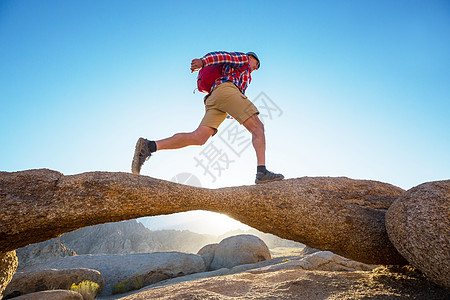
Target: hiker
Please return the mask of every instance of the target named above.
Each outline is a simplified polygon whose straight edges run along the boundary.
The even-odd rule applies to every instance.
[[[136,145],[132,165],[133,174],[139,174],[143,164],[156,151],[167,149],[177,149],[192,145],[203,145],[212,136],[216,134],[220,124],[230,115],[248,130],[252,135],[252,143],[256,152],[257,162],[256,184],[281,180],[285,177],[267,170],[265,164],[265,149],[266,145],[264,127],[258,116],[259,112],[256,107],[245,95],[245,91],[251,80],[251,72],[259,69],[260,63],[258,56],[253,52],[246,53],[218,51],[208,53],[204,57],[191,60],[191,72],[199,71],[198,87],[203,80],[200,76],[203,71],[211,70],[212,66],[219,69],[219,76],[211,80],[212,86],[204,91],[207,95],[204,100],[205,106],[205,114],[199,126],[195,131],[187,133],[178,133],[168,138],[155,141],[139,138]]]

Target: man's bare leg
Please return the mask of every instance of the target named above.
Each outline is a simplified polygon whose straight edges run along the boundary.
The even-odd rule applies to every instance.
[[[171,149],[177,149],[185,147],[191,145],[202,145],[215,133],[215,129],[205,126],[199,126],[195,131],[188,133],[179,133],[169,138],[157,141],[150,141],[143,138],[139,138],[136,145],[133,159],[132,164],[132,173],[136,174],[140,174],[141,167],[144,163],[152,154],[154,152],[158,150]]]
[[[177,149],[192,145],[202,145],[206,143],[206,141],[216,132],[213,128],[205,126],[199,126],[195,131],[187,133],[178,133],[168,138],[156,141],[157,150],[170,149]]]
[[[266,145],[264,129],[264,124],[260,120],[257,114],[254,114],[248,119],[243,123],[244,127],[252,134],[252,143],[256,153],[257,159],[257,166],[265,165],[265,155]]]
[[[250,118],[246,120],[243,124],[252,135],[252,143],[256,153],[257,159],[257,171],[255,183],[264,183],[266,182],[282,180],[284,177],[283,175],[274,173],[267,170],[265,164],[265,157],[266,143],[264,129],[264,124],[260,120],[257,114],[253,114]]]

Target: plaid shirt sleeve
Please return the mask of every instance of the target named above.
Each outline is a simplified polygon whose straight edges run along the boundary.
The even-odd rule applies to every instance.
[[[246,54],[239,52],[232,52],[219,51],[215,52],[211,52],[207,54],[202,58],[201,59],[203,62],[204,66],[220,64],[228,64],[232,66],[234,68],[238,68],[245,64],[249,62],[248,56]]]
[[[201,58],[204,66],[223,64],[224,66],[222,70],[223,77],[218,78],[211,89],[211,91],[218,85],[225,82],[230,81],[234,83],[243,94],[245,94],[246,89],[251,80],[250,69],[248,68],[242,71],[233,72],[245,65],[249,63],[249,58],[245,53],[237,52],[232,52],[218,51],[216,52],[211,52],[207,54]]]

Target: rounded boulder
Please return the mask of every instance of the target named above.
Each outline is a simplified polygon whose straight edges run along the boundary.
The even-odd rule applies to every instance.
[[[62,270],[76,268],[85,268],[99,271],[103,277],[105,282],[105,286],[100,296],[110,295],[114,292],[125,292],[131,290],[129,283],[135,280],[139,281],[138,285],[143,286],[149,285],[167,279],[206,271],[205,264],[201,256],[193,254],[178,252],[171,252],[159,253],[155,252],[153,253],[129,254],[103,255],[82,255],[65,257],[45,264],[35,265],[24,270],[24,272],[38,271],[41,269],[51,269]]]
[[[406,258],[409,262],[420,270],[434,282],[446,288],[450,288],[450,180],[424,183],[407,191],[394,202],[387,211],[386,218],[386,226],[389,237],[393,244],[402,256]]]
[[[271,259],[271,254],[266,244],[258,237],[251,235],[236,235],[222,240],[217,246],[214,254],[214,258],[210,266],[210,270],[216,270],[222,268],[231,268],[238,265],[258,263],[257,262]]]
[[[73,283],[78,284],[83,281],[87,280],[98,284],[98,288],[95,295],[97,295],[103,290],[105,283],[103,276],[96,270],[84,268],[72,268],[70,269],[64,269],[60,270],[56,269],[41,269],[28,272],[17,272],[13,277],[9,285],[8,285],[3,293],[4,297],[10,297],[24,295],[49,290],[59,289],[66,290],[70,289]],[[53,297],[51,294],[49,297]]]
[[[215,252],[216,249],[218,244],[216,243],[214,244],[210,244],[206,245],[199,250],[197,254],[201,256],[205,263],[207,270],[209,270],[212,262],[214,258]]]
[[[28,294],[13,298],[13,299],[18,300],[84,300],[83,296],[77,292],[72,291],[68,290],[47,290],[49,291],[44,291]]]

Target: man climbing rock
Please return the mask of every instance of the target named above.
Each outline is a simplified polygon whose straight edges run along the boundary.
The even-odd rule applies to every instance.
[[[204,57],[191,60],[191,72],[204,70],[206,75],[207,67],[220,65],[218,79],[213,79],[211,88],[206,88],[205,107],[205,114],[198,128],[192,132],[184,133],[178,133],[168,138],[156,141],[138,138],[132,163],[132,170],[133,174],[139,174],[143,164],[156,150],[177,149],[192,145],[203,145],[212,136],[216,134],[219,126],[229,114],[251,133],[253,146],[255,150],[257,159],[256,184],[284,179],[283,175],[274,173],[266,169],[265,152],[266,145],[264,127],[258,116],[259,112],[256,107],[245,95],[245,91],[251,80],[251,72],[259,69],[260,63],[258,56],[253,52],[246,53],[218,51],[208,53]]]

